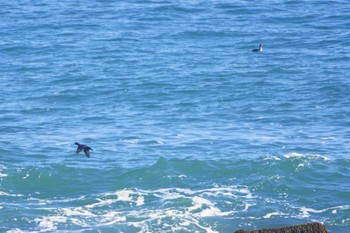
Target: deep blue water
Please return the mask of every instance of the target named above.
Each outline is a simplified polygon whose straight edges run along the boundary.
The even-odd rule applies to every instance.
[[[350,26],[350,6],[347,1],[213,1],[154,0],[148,1],[72,1],[0,1],[0,232],[232,232],[238,229],[268,228],[314,221],[322,222],[333,233],[346,233],[350,231]],[[93,147],[90,159],[76,152],[75,140]],[[250,52],[260,44],[265,44],[263,53]]]

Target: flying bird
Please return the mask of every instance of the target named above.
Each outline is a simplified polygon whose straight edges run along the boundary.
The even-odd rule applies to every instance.
[[[90,158],[90,150],[91,150],[93,149],[88,146],[83,144],[81,144],[77,142],[73,143],[78,146],[76,151],[76,155],[77,154],[83,150],[84,150],[85,155],[89,158]]]

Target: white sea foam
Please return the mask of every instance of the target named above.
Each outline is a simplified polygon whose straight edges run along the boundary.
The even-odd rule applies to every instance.
[[[350,209],[350,205],[341,205],[343,206],[338,206],[331,208],[334,209],[345,210],[349,210]]]
[[[21,194],[11,194],[6,192],[0,191],[0,195],[3,196],[19,197],[23,197],[23,195]]]
[[[282,157],[288,158],[303,157],[307,157],[303,154],[297,153],[290,153],[286,154]]]
[[[279,212],[271,212],[273,213],[269,213],[262,217],[265,218],[271,218],[273,216],[279,216],[286,215],[286,214]]]
[[[123,190],[121,191],[117,191],[115,194],[117,195],[117,199],[118,201],[129,202],[133,203],[137,206],[140,206],[144,204],[144,197],[142,193],[137,191],[129,190]]]
[[[138,139],[130,139],[126,141],[127,143],[132,144],[139,144],[140,140]]]
[[[156,140],[157,143],[163,145],[165,143],[161,141],[159,141],[161,140]]]
[[[182,194],[175,192],[170,191],[172,190],[164,191],[166,190],[162,190],[161,193],[154,193],[154,196],[161,198],[164,202],[165,201],[173,200],[181,198],[185,198],[186,196]]]
[[[264,160],[269,160],[278,161],[282,159],[276,156],[269,156],[263,159]]]
[[[114,226],[124,225],[126,227],[133,227],[141,229],[141,232],[149,232],[162,231],[162,229],[172,229],[172,231],[180,231],[188,229],[196,229],[200,231],[212,233],[216,232],[212,227],[204,223],[203,218],[233,215],[239,211],[247,211],[249,207],[253,205],[248,202],[252,196],[248,188],[241,186],[228,186],[226,187],[215,187],[206,189],[196,190],[177,188],[169,188],[154,190],[150,190],[124,189],[100,194],[95,196],[95,203],[85,205],[77,207],[66,207],[58,209],[50,208],[44,209],[50,213],[40,218],[36,218],[35,221],[41,231],[56,231],[60,229],[59,226],[65,222],[83,227]],[[162,203],[160,208],[154,208],[153,204],[146,200],[156,201]],[[238,210],[232,210],[231,205],[232,205],[239,200]],[[115,204],[124,202],[127,203],[127,207],[120,206]],[[179,200],[182,206],[179,209],[178,202]],[[133,204],[135,208],[128,208]],[[132,222],[126,220],[133,219]],[[55,202],[60,200],[50,201]]]
[[[195,196],[192,199],[192,200],[194,204],[195,210],[197,206],[198,207],[201,207],[203,205],[214,206],[214,204],[210,201],[201,197]]]
[[[27,232],[20,229],[14,228],[16,229],[11,229],[5,232],[8,233],[22,233]]]
[[[0,171],[2,171],[6,169],[7,169],[7,167],[3,165],[0,164]],[[0,178],[6,177],[9,175],[5,173],[0,173]]]
[[[104,214],[100,215],[99,214],[99,218],[103,219],[102,220],[102,224],[99,225],[112,225],[119,222],[123,222],[126,221],[126,217],[122,215],[122,213],[114,211],[109,211]]]
[[[115,194],[117,195],[117,199],[120,201],[127,201],[129,202],[133,200],[133,197],[132,199],[131,194],[134,193],[130,190],[124,190],[120,191],[117,191]]]
[[[63,208],[62,210],[64,214],[64,215],[69,216],[87,216],[91,217],[95,216],[95,215],[86,209],[82,208],[83,207],[79,207],[77,208]]]
[[[321,159],[327,161],[331,160],[330,159],[329,157],[321,155],[315,154],[307,154],[293,153],[290,153],[283,155],[283,157],[288,158],[308,158]]]
[[[253,206],[253,204],[245,203],[245,206],[243,210],[242,209],[243,212],[248,210],[249,208],[249,207]]]
[[[302,207],[300,208],[301,214],[300,216],[304,218],[308,217],[310,216],[310,212],[313,213],[321,213],[325,211],[326,210],[317,210],[310,208]]]
[[[86,207],[91,209],[92,208],[107,206],[117,202],[117,200],[115,199],[108,199],[104,200],[99,198],[95,199],[97,200],[97,203],[87,205]]]
[[[145,204],[145,201],[143,196],[139,196],[136,201],[136,206],[141,206]]]
[[[298,216],[305,218],[309,217],[310,215],[310,213],[315,213],[317,214],[322,213],[327,211],[331,211],[333,214],[338,212],[336,211],[339,210],[346,210],[350,209],[350,205],[343,205],[339,206],[332,207],[321,209],[320,210],[304,207],[300,207],[300,212],[302,213]]]
[[[39,218],[36,218],[34,221],[38,223],[39,228],[44,231],[53,231],[57,230],[57,225],[61,223],[65,223],[68,219],[67,217],[63,216],[59,216],[55,215],[57,216],[47,216]]]

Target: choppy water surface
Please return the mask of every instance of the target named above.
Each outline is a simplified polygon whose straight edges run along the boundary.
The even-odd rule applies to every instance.
[[[350,231],[350,117],[350,56],[349,43],[350,7],[346,1],[222,1],[66,1],[0,1],[0,133],[0,232],[231,232],[240,228],[248,229],[274,227],[316,221],[323,222],[331,232],[345,233]],[[93,147],[90,160],[82,154],[75,155],[75,140]],[[266,46],[262,53],[250,52],[262,43]]]

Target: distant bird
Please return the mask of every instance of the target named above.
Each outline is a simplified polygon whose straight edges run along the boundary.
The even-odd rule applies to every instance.
[[[259,48],[252,49],[253,52],[262,52],[263,50],[263,44],[261,44],[260,43]]]
[[[84,150],[85,154],[89,159],[90,157],[90,150],[91,150],[93,149],[88,146],[83,144],[81,144],[77,142],[73,143],[78,146],[76,151],[76,155],[77,154],[83,150]]]

